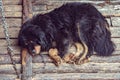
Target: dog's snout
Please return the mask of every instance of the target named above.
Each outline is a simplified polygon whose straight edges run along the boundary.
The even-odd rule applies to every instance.
[[[36,53],[36,51],[34,50],[32,50],[32,53]]]

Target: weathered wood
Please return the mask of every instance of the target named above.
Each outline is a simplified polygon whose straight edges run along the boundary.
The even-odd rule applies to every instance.
[[[46,11],[47,9],[47,5],[36,5],[34,6],[33,7],[33,11],[36,11],[34,12],[39,11]]]
[[[26,57],[26,61],[24,62],[27,63],[23,65],[23,62],[22,65],[22,80],[32,80],[32,56],[31,55],[27,53]],[[22,23],[23,23],[28,19],[32,17],[32,5],[31,0],[22,0],[22,5],[23,3],[22,9],[23,7],[23,12],[22,19],[23,19]],[[22,56],[22,61],[23,59],[23,54]]]
[[[7,18],[6,20],[9,25],[10,28],[11,26],[14,27],[20,27],[22,23],[22,19],[20,18]]]
[[[61,74],[66,73],[116,73],[120,72],[120,66],[119,68],[120,64],[118,63],[96,63],[91,62],[87,63],[79,65],[68,64],[64,63],[62,64],[58,67],[57,67],[52,63],[46,63],[46,66],[43,65],[45,64],[41,63],[33,63],[33,75],[38,74],[44,73],[48,73],[52,74],[57,73]],[[13,74],[15,73],[12,65],[10,64],[8,65],[0,65],[0,73],[7,74]],[[20,64],[17,64],[17,69],[20,73],[20,66],[21,68]],[[44,66],[45,68],[43,69]]]
[[[0,49],[0,54],[3,54],[1,55],[6,54],[7,54],[7,46],[1,46]],[[11,46],[13,50],[14,54],[20,54],[20,47],[16,46]]]
[[[20,28],[8,28],[10,38],[17,38],[18,36],[18,35]],[[0,27],[0,38],[5,38],[4,34],[3,30],[4,31],[2,27]]]
[[[23,7],[23,13],[22,17],[23,19],[23,23],[30,18],[31,18],[33,13],[32,9],[32,5],[30,0],[23,0],[23,4],[22,9]]]
[[[16,77],[18,77],[14,74],[0,74],[0,80],[17,80]]]
[[[3,4],[6,5],[21,5],[22,1],[21,3],[21,0],[16,0],[12,1],[10,0],[3,0]]]
[[[120,28],[118,27],[110,27],[111,33],[112,33],[112,37],[120,37]]]
[[[84,3],[90,3],[95,5],[98,5],[99,6],[99,5],[102,5],[104,6],[109,3],[106,3],[106,1],[103,0],[97,1],[97,0],[75,0],[73,1],[73,0],[50,0],[49,2],[48,0],[44,0],[44,2],[40,0],[36,0],[36,4],[41,4],[41,3],[45,4],[44,3],[48,5],[54,5],[55,3],[84,2]],[[111,0],[109,4],[111,4],[111,5],[116,5],[120,3],[118,0],[112,0],[112,1]],[[42,2],[40,3],[40,2]],[[47,2],[48,1],[48,2]],[[46,2],[46,3],[45,2]],[[34,3],[35,4],[35,3]]]
[[[16,17],[19,18],[17,17],[21,18],[22,16],[22,12],[5,12],[5,17],[14,18],[12,17]]]
[[[111,17],[112,22],[113,26],[120,26],[120,17]]]
[[[24,65],[22,65],[22,80],[32,80],[32,56],[29,54],[27,54],[26,57],[26,62],[25,60],[26,64]]]
[[[15,74],[16,73],[14,69],[12,64],[3,64],[5,65],[0,65],[0,75],[1,73],[4,74]],[[15,65],[17,66],[17,69],[18,73],[21,73],[21,65],[19,64]]]
[[[21,12],[22,10],[22,6],[20,5],[5,5],[4,7],[4,11],[17,12]]]
[[[103,14],[104,14],[104,16],[108,17],[109,16],[120,17],[120,13],[119,15],[120,11],[119,7],[118,10],[115,6],[119,5],[118,6],[120,5],[118,4],[114,5],[110,5],[113,4],[111,0],[111,3],[109,5],[107,4],[103,1],[97,1],[99,2],[93,1],[78,1],[80,0],[76,1],[77,2],[85,2],[89,3],[87,2],[94,4],[95,7]],[[75,2],[70,0],[65,1],[61,1],[53,0],[51,1],[50,1],[47,3],[48,7],[47,5],[47,10],[50,10],[50,11],[53,10],[53,9],[58,7],[65,3],[71,2]],[[39,4],[40,5],[39,1],[40,2],[39,0],[36,4],[38,5]],[[41,12],[41,8],[39,9],[36,10]],[[44,9],[42,8],[42,10],[46,10]],[[45,11],[47,12],[49,11]],[[35,5],[34,4],[34,6],[35,6]],[[41,6],[42,6],[42,5],[41,4]],[[52,7],[51,8],[51,6],[52,6]]]
[[[5,54],[7,55],[0,55],[0,62],[1,66],[3,64],[8,64],[12,63],[9,55]],[[13,61],[14,60],[16,64],[21,63],[21,60],[20,55],[14,55],[13,57]]]
[[[90,62],[101,63],[105,63],[103,62],[109,63],[120,62],[120,51],[115,51],[112,56],[106,57],[102,57],[94,55],[93,54],[90,58]],[[44,62],[49,63],[53,62],[53,60],[48,56],[49,55],[44,53],[46,52],[40,54],[43,54],[43,57],[42,57],[39,55],[34,56],[32,62],[35,63],[43,63],[43,60],[44,58]],[[11,62],[10,57],[7,53],[5,54],[0,55],[0,64],[10,64]],[[14,55],[13,58],[16,64],[17,62],[17,64],[20,63],[21,63],[21,59],[20,55],[22,54],[16,54],[18,55]]]
[[[18,40],[16,39],[10,39],[10,43],[12,44],[9,45],[13,46],[13,47],[18,45]],[[7,43],[5,39],[0,39],[0,47],[4,47],[7,46]]]
[[[6,18],[7,23],[9,27],[20,27],[22,22],[21,18]],[[0,24],[0,27],[2,27],[2,24]]]
[[[45,74],[39,74],[34,76],[33,79],[38,80],[119,80],[120,78],[120,73],[70,73],[60,74],[56,73],[52,74],[47,73]]]

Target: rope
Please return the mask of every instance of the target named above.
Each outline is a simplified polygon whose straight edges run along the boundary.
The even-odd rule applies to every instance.
[[[17,71],[16,64],[13,58],[14,54],[13,55],[13,50],[11,46],[10,40],[8,32],[8,25],[5,18],[5,12],[4,14],[3,4],[2,0],[0,0],[0,13],[2,17],[1,18],[3,26],[5,37],[7,44],[7,50],[9,55],[14,69],[16,73],[18,79],[20,77]]]

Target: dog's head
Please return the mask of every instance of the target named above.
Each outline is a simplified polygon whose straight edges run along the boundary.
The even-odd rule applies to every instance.
[[[19,34],[18,41],[19,46],[23,47],[21,48],[26,48],[31,55],[39,54],[41,50],[41,45],[42,41],[43,41],[45,40],[41,40],[40,41],[39,36],[43,35],[41,36],[44,36],[42,31],[39,31],[39,33],[37,27],[39,26],[32,25],[28,25],[24,24],[21,29]]]

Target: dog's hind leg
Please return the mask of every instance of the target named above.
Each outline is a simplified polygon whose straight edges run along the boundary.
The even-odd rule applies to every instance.
[[[58,54],[59,53],[57,49],[56,48],[52,48],[50,49],[49,50],[49,55],[54,61],[56,66],[58,66],[62,63],[62,59],[61,58]]]
[[[83,48],[81,44],[79,43],[75,43],[71,45],[68,50],[63,59],[65,62],[70,63],[75,63],[75,62],[79,56],[81,53],[82,55],[83,49]]]
[[[79,54],[79,58],[76,62],[76,64],[82,64],[90,61],[89,60],[87,57],[88,52],[88,48],[86,44],[84,42],[83,45],[79,45],[78,43],[74,44],[77,46],[77,51],[81,51],[79,50],[82,49],[78,46],[82,46],[84,50],[83,50],[82,54]],[[80,52],[76,52],[78,53]]]

